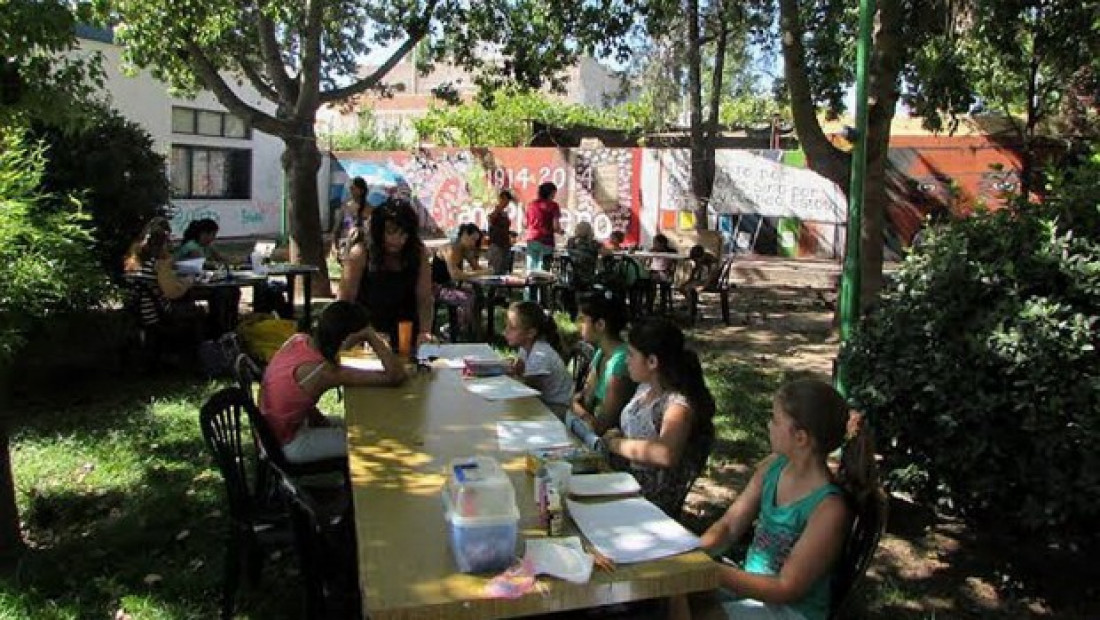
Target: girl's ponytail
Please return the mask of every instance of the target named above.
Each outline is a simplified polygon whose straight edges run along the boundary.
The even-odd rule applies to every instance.
[[[841,448],[841,456],[836,480],[858,507],[864,507],[879,491],[878,467],[875,458],[874,435],[864,422],[863,414],[853,411],[849,415],[845,441]]]

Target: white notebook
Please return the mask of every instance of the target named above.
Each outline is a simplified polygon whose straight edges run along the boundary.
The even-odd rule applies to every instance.
[[[632,498],[598,503],[585,503],[567,500],[567,504],[570,515],[582,533],[599,552],[615,562],[625,564],[641,562],[680,554],[699,548],[699,538],[668,516],[656,506],[643,498]]]

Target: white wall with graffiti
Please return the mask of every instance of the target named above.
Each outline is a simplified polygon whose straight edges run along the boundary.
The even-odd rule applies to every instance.
[[[127,118],[143,126],[152,136],[156,149],[166,156],[173,185],[173,232],[178,235],[194,219],[209,218],[218,221],[222,237],[273,237],[280,234],[283,224],[283,175],[280,158],[283,151],[282,141],[249,128],[226,112],[211,93],[203,92],[191,100],[172,96],[165,85],[144,71],[133,74],[123,71],[120,47],[110,42],[110,32],[81,36],[79,53],[100,52],[106,74],[104,92],[112,106]],[[231,78],[226,81],[246,103],[265,109],[272,106],[252,89]],[[328,171],[325,167],[319,174],[319,188],[327,188]],[[185,126],[188,115],[193,119],[193,127]],[[328,198],[319,190],[322,206]]]

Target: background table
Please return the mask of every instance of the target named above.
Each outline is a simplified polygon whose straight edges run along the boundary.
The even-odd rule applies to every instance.
[[[312,265],[286,264],[276,264],[268,267],[267,275],[281,276],[285,277],[287,282],[288,303],[293,311],[295,299],[296,278],[300,275],[303,279],[303,327],[307,330],[312,329],[312,291],[311,287],[313,274],[319,272],[319,268]]]
[[[652,562],[619,566],[615,573],[594,572],[588,584],[571,584],[551,578],[540,578],[547,590],[511,600],[481,598],[487,576],[459,574],[451,552],[440,492],[446,478],[446,468],[453,458],[480,454],[496,457],[506,468],[514,486],[522,516],[520,554],[525,536],[540,536],[531,479],[523,469],[524,457],[519,453],[500,453],[497,446],[496,421],[504,419],[535,419],[553,415],[535,398],[491,403],[463,389],[459,371],[438,369],[417,375],[400,388],[346,388],[349,464],[354,504],[359,575],[365,610],[372,620],[399,620],[436,619],[476,620],[506,618],[610,604],[713,589],[717,586],[716,564],[700,551]]]

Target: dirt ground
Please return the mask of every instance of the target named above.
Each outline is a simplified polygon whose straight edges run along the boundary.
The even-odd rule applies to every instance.
[[[870,569],[862,592],[864,617],[919,618],[1023,618],[1031,617],[1100,618],[1100,595],[1095,568],[1085,564],[1083,552],[1045,547],[1033,542],[1008,539],[973,530],[962,523],[895,495],[891,497],[887,531]],[[716,300],[707,300],[706,317],[692,332],[700,349],[737,358],[761,368],[783,371],[807,371],[828,379],[838,345],[832,329],[836,267],[828,263],[804,265],[765,263],[740,274],[742,283],[733,294],[733,326],[725,326],[720,319]],[[748,478],[752,464],[726,463],[710,469],[709,476],[697,483],[687,503],[693,527],[704,527],[719,516]]]

